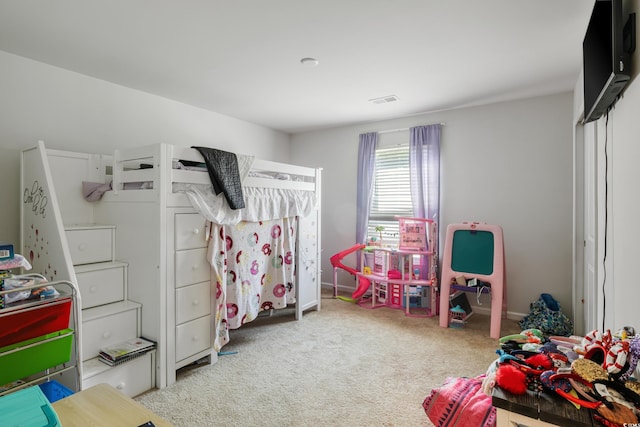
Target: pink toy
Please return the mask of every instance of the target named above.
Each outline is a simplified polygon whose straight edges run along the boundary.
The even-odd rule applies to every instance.
[[[337,297],[337,272],[340,268],[358,277],[358,285],[352,296],[362,307],[371,308],[387,307],[404,310],[406,316],[419,317],[430,317],[436,315],[437,305],[437,225],[433,220],[410,217],[398,217],[400,236],[398,249],[382,247],[368,247],[363,244],[357,244],[330,257],[334,272],[334,297]],[[344,257],[359,250],[363,251],[360,255],[363,268],[362,272],[341,263]],[[371,297],[364,300],[360,299],[371,289]],[[369,261],[365,263],[365,253],[372,256]]]
[[[364,256],[365,251],[372,253],[373,267],[370,273],[362,272],[357,275],[365,277],[371,281],[371,299],[357,303],[366,308],[376,308],[385,307],[404,310],[406,316],[417,317],[430,317],[437,314],[437,279],[436,275],[437,265],[437,225],[433,220],[411,217],[396,217],[399,222],[399,245],[397,249],[381,247],[377,248],[366,248],[361,255],[363,259],[362,264],[365,265]]]
[[[456,278],[462,277],[466,280],[475,278],[480,281],[487,282],[490,286],[491,300],[491,315],[490,338],[500,338],[501,318],[506,315],[506,294],[503,234],[501,226],[472,222],[464,222],[459,224],[451,224],[447,227],[442,264],[440,299],[440,326],[448,328],[449,322],[448,316],[450,301],[449,297],[453,287],[458,290],[471,291],[477,291],[476,287],[455,286]]]
[[[352,247],[335,254],[329,258],[334,270],[333,286],[334,288],[333,294],[334,298],[337,297],[337,272],[338,268],[342,269],[358,277],[358,287],[352,294],[352,299],[358,299],[364,295],[370,286],[370,280],[358,275],[358,271],[356,269],[347,266],[342,263],[343,258],[352,253],[358,250],[361,250],[367,246],[363,244],[357,244]]]

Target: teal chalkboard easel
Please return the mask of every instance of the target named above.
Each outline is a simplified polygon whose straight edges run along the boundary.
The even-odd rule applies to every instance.
[[[468,230],[456,230],[453,234],[453,239],[451,263],[451,268],[455,271],[476,274],[490,275],[493,273],[494,249],[494,234],[488,231]]]
[[[447,228],[443,252],[441,272],[440,303],[440,325],[446,328],[449,324],[448,316],[451,291],[458,289],[482,293],[489,292],[491,297],[491,315],[490,336],[495,339],[500,337],[501,318],[506,315],[506,293],[503,233],[500,226],[474,222],[465,222],[457,224],[450,224]],[[489,287],[469,287],[456,285],[460,276],[465,280],[474,278],[487,283]]]

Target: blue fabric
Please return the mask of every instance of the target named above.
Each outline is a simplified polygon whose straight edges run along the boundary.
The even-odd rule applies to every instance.
[[[560,310],[560,306],[558,302],[553,298],[553,296],[547,293],[543,293],[540,297],[544,302],[549,309],[553,311],[558,311]]]

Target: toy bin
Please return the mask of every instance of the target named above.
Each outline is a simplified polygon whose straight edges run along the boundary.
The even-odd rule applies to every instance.
[[[466,314],[465,310],[458,305],[449,309],[449,328],[461,328],[464,326]]]
[[[12,312],[0,317],[0,348],[65,329],[69,327],[72,299],[64,297],[34,307]]]
[[[14,426],[37,427],[59,427],[61,426],[58,416],[42,391],[39,387],[34,386],[19,390],[4,396],[0,397],[0,421],[8,421],[8,424],[1,423],[3,425]]]
[[[59,400],[74,394],[74,392],[59,382],[54,380],[51,380],[38,385],[50,403],[53,403]]]
[[[73,337],[73,330],[69,329],[59,331],[21,342],[0,348],[0,365],[4,368],[0,370],[0,384],[5,384],[44,371],[49,368],[70,362]],[[9,370],[4,367],[11,367]]]

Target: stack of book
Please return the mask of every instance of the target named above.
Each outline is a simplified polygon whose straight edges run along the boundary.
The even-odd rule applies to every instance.
[[[141,338],[130,339],[130,340],[100,349],[99,356],[99,360],[110,366],[115,366],[141,356],[154,349],[156,345],[154,342]]]
[[[0,260],[9,260],[14,258],[14,248],[13,244],[5,242],[0,242]]]

